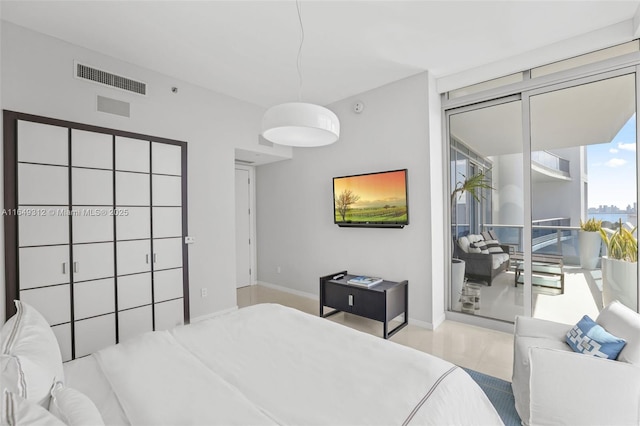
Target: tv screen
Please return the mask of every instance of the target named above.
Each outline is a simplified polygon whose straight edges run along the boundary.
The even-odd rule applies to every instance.
[[[339,226],[386,227],[400,228],[408,224],[407,175],[407,169],[398,170],[332,178],[333,179],[334,211],[334,222]]]

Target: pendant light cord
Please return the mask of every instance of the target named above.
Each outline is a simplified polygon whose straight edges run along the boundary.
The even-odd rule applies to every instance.
[[[300,33],[301,35],[297,58],[297,69],[299,80],[298,97],[298,101],[301,102],[303,81],[302,74],[302,49],[305,37],[303,23],[301,15],[301,12],[299,0],[296,0],[296,4],[299,21],[300,27]]]

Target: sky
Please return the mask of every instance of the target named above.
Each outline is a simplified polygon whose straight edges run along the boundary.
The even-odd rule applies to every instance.
[[[405,174],[403,170],[398,172],[379,174],[363,175],[345,178],[339,178],[334,180],[334,192],[337,197],[344,189],[349,189],[361,198],[352,207],[358,208],[373,207],[380,207],[387,204],[394,205],[406,204]]]
[[[610,143],[587,146],[588,185],[588,208],[597,207],[601,205],[615,205],[622,209],[636,202],[636,118],[635,113],[613,139]]]

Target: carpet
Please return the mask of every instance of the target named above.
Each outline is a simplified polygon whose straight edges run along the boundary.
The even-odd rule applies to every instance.
[[[514,398],[510,382],[505,381],[467,368],[463,368],[481,388],[485,393],[500,416],[505,426],[521,426],[521,421],[516,411]]]

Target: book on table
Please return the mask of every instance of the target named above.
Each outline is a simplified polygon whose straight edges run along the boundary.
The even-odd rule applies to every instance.
[[[357,286],[370,287],[380,283],[383,281],[382,278],[373,277],[365,276],[357,276],[351,278],[346,282],[349,284],[355,285]]]

